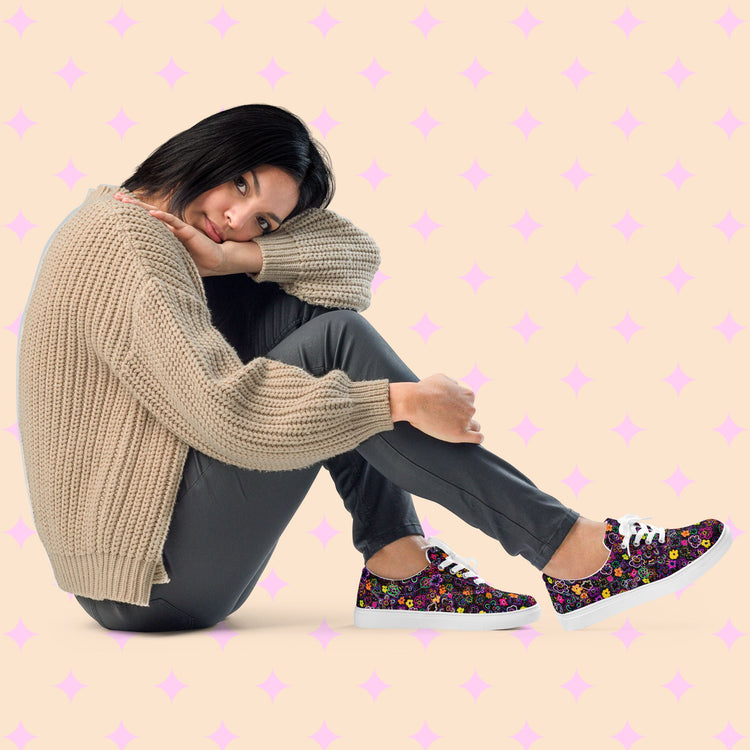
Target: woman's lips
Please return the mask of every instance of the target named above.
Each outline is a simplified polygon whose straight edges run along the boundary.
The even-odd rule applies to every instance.
[[[206,228],[206,232],[210,238],[214,241],[218,243],[222,243],[224,241],[211,221],[206,216],[204,223]]]

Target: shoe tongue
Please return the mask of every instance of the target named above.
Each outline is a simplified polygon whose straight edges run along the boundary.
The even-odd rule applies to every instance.
[[[438,546],[433,546],[427,549],[427,557],[430,562],[437,564],[441,562],[447,558],[447,553]]]

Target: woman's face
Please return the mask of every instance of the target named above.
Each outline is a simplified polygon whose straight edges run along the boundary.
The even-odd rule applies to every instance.
[[[262,165],[231,181],[222,184],[202,194],[188,205],[184,213],[184,220],[216,242],[232,241],[245,242],[277,229],[297,205],[299,193],[296,181],[288,173],[274,166]]]

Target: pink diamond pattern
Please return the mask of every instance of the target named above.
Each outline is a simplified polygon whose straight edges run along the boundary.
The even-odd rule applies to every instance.
[[[616,325],[612,327],[619,332],[625,339],[629,343],[630,338],[638,331],[643,329],[643,327],[636,324],[629,315],[630,314],[626,312],[625,318]]]
[[[427,519],[423,517],[420,521],[424,534],[424,537],[427,539],[431,537],[440,537],[440,532],[436,528],[431,525]]]
[[[562,175],[572,183],[576,191],[577,191],[581,183],[586,179],[592,175],[581,167],[577,159],[574,164],[567,172]]]
[[[631,236],[636,230],[644,225],[639,223],[626,211],[625,216],[616,224],[612,226],[616,227],[623,235],[628,242]]]
[[[381,67],[375,58],[374,58],[367,68],[360,72],[360,74],[367,78],[375,89],[384,76],[391,74],[390,72]]]
[[[475,363],[472,370],[472,372],[460,379],[465,383],[477,394],[483,385],[490,380],[479,369]]]
[[[172,57],[170,57],[169,63],[156,74],[160,76],[169,84],[171,90],[174,88],[174,84],[183,76],[187,74],[186,72],[177,65]]]
[[[340,23],[339,21],[334,18],[329,14],[324,6],[323,11],[314,19],[310,23],[318,28],[322,33],[324,38],[326,37],[328,32],[336,25]]]
[[[525,625],[518,628],[513,629],[512,634],[523,644],[526,651],[527,651],[529,646],[535,639],[541,635],[536,629],[529,625]]]
[[[746,429],[741,427],[732,420],[731,415],[728,415],[723,424],[719,428],[715,428],[716,431],[720,432],[727,441],[728,445],[730,445],[735,437]]]
[[[125,645],[130,639],[134,637],[135,633],[128,631],[108,631],[107,633],[108,637],[112,638],[119,646],[122,652]]]
[[[335,734],[329,729],[324,721],[321,727],[312,735],[309,736],[316,741],[320,746],[324,750],[339,736]]]
[[[730,37],[735,28],[745,21],[737,17],[729,7],[724,15],[716,23],[721,26],[726,32],[728,37]]]
[[[415,120],[410,123],[419,129],[425,139],[431,130],[435,127],[440,124],[438,121],[433,118],[425,108],[420,116]]]
[[[322,112],[316,119],[311,121],[311,124],[317,128],[321,133],[324,139],[326,138],[331,129],[340,123],[332,118],[327,112],[326,108],[324,107]]]
[[[62,170],[55,175],[59,177],[66,183],[71,191],[77,182],[86,175],[76,168],[71,159],[69,159],[68,165]]]
[[[592,379],[588,377],[579,369],[577,364],[575,364],[574,369],[565,377],[560,380],[562,380],[572,387],[577,397],[580,388]]]
[[[21,721],[10,735],[4,735],[15,744],[19,750],[22,750],[28,742],[36,737],[36,736],[29,733],[24,727],[22,722]]]
[[[480,81],[486,76],[491,74],[491,72],[484,68],[478,61],[476,56],[470,66],[460,73],[465,76],[472,82],[475,89],[476,89]]]
[[[563,73],[574,85],[577,91],[579,84],[592,72],[585,69],[581,64],[576,56],[574,63],[565,71]]]
[[[583,680],[576,670],[572,678],[562,685],[562,687],[569,691],[577,703],[580,696],[585,690],[591,687],[591,685]]]
[[[722,640],[730,651],[736,640],[745,635],[746,634],[739,630],[732,624],[731,619],[728,619],[723,628],[714,634]]]
[[[728,313],[725,319],[720,325],[714,326],[714,328],[722,333],[726,338],[728,343],[731,343],[732,339],[739,331],[744,329],[745,327],[740,325],[732,318],[731,313]]]
[[[679,90],[683,81],[688,77],[693,74],[693,71],[688,70],[682,63],[678,56],[677,60],[669,70],[663,71],[676,85]]]
[[[534,118],[529,112],[526,107],[522,116],[521,116],[511,123],[520,129],[523,133],[527,141],[531,132],[537,127],[543,123]]]
[[[234,734],[225,726],[224,721],[222,721],[219,728],[213,733],[207,736],[208,738],[213,740],[222,750],[231,742],[239,736]]]
[[[378,270],[375,275],[371,287],[374,294],[377,291],[380,285],[386,281],[392,278],[380,270]]]
[[[729,750],[740,740],[744,738],[744,735],[739,734],[732,726],[729,721],[722,731],[714,737],[724,744],[727,750]]]
[[[174,674],[173,670],[170,670],[170,675],[156,686],[160,688],[167,694],[171,702],[173,702],[175,696],[183,689],[188,686],[186,684],[181,682]]]
[[[678,364],[673,372],[666,378],[663,379],[672,385],[675,389],[678,395],[682,392],[681,391],[688,383],[693,381],[694,379],[686,375]]]
[[[324,549],[325,549],[329,541],[340,532],[328,524],[325,515],[322,520],[315,529],[307,532],[317,537],[322,544]]]
[[[31,125],[36,124],[35,122],[30,120],[20,107],[17,113],[11,120],[4,122],[15,130],[21,139],[26,131]]]
[[[136,22],[126,14],[122,5],[121,5],[117,14],[111,19],[107,23],[115,28],[122,39],[126,30],[136,23]]]
[[[15,539],[21,549],[28,536],[33,536],[36,532],[25,524],[22,517],[19,516],[18,520],[14,526],[4,532],[8,534]]]
[[[418,629],[410,633],[421,642],[425,650],[431,641],[439,635],[435,630],[429,629]],[[423,529],[427,535],[427,531],[423,523]]]
[[[733,539],[735,539],[739,536],[747,532],[740,529],[732,522],[731,517],[728,517],[725,524],[729,527],[732,534]]]
[[[735,117],[730,107],[722,118],[714,123],[722,129],[726,134],[730,139],[735,129],[744,123],[744,122]]]
[[[720,223],[713,225],[715,227],[721,230],[725,235],[728,241],[731,240],[735,232],[747,225],[742,224],[735,219],[729,211]]]
[[[279,692],[289,686],[278,679],[273,670],[263,683],[256,686],[265,691],[270,697],[273,703]]]
[[[131,127],[137,123],[129,118],[124,112],[122,105],[117,115],[107,123],[115,129],[119,134],[122,141],[124,135],[127,131]]]
[[[24,32],[28,26],[36,22],[26,15],[21,6],[20,6],[13,16],[5,21],[7,23],[14,27],[18,32],[20,37],[22,37]]]
[[[374,158],[369,167],[363,172],[358,175],[365,178],[372,186],[373,190],[377,189],[380,182],[386,177],[391,176],[380,168],[375,159]]]
[[[511,736],[519,742],[526,750],[536,741],[542,737],[542,736],[537,733],[529,726],[528,722],[524,722],[523,728],[515,734]]]
[[[642,737],[634,731],[627,721],[624,727],[620,732],[612,736],[616,739],[628,750],[632,744]]]
[[[5,633],[8,636],[13,639],[21,651],[27,639],[28,640],[37,634],[33,632],[26,627],[20,618],[18,622],[12,630]]]
[[[7,431],[14,436],[20,444],[20,437],[18,427],[18,423],[16,422],[9,427],[5,428],[5,431]],[[18,317],[13,324],[3,327],[9,330],[18,335]]]
[[[626,109],[625,113],[619,119],[612,123],[622,130],[628,140],[631,132],[643,122],[639,121]]]
[[[677,469],[675,471],[665,482],[674,490],[678,497],[686,487],[694,482],[685,476],[678,465]]]
[[[64,680],[54,686],[59,688],[66,694],[71,702],[76,693],[81,689],[86,686],[78,681],[73,674],[71,669]]]
[[[678,159],[672,169],[663,175],[672,181],[679,191],[684,181],[693,175],[693,174],[684,169]]]
[[[416,26],[422,31],[424,38],[426,38],[428,33],[433,27],[441,22],[434,18],[429,12],[425,5],[419,17],[410,22],[411,23]]]
[[[121,721],[117,729],[106,737],[114,742],[121,750],[134,739],[137,737],[126,729],[122,721]]]
[[[78,68],[74,63],[71,56],[66,65],[60,70],[55,73],[61,76],[68,84],[70,90],[78,78],[87,73]]]
[[[233,638],[237,636],[236,632],[230,628],[226,621],[221,621],[209,631],[210,636],[218,643],[223,651],[227,643]]]
[[[238,23],[236,20],[229,16],[222,5],[221,9],[217,15],[209,21],[205,22],[211,25],[219,31],[222,39],[223,39],[226,32],[234,25]]]
[[[627,414],[625,418],[616,428],[612,430],[621,435],[627,444],[629,444],[630,440],[639,432],[643,430],[632,422]]]
[[[462,279],[468,282],[476,294],[481,285],[492,277],[484,274],[475,262],[471,270],[467,273],[460,277]]]
[[[528,442],[537,432],[541,431],[541,428],[537,428],[531,421],[525,413],[523,420],[517,425],[510,430],[515,432],[523,439],[526,446],[528,446]]]
[[[480,678],[475,670],[471,678],[460,686],[464,688],[471,694],[475,701],[478,699],[479,695],[491,685]]]
[[[533,28],[542,23],[531,14],[527,7],[524,7],[524,9],[520,16],[510,22],[517,26],[524,34],[527,39]]]
[[[667,683],[662,686],[671,691],[678,701],[679,702],[684,692],[694,686],[686,681],[685,681],[678,670],[674,677]]]
[[[629,8],[626,8],[619,18],[612,22],[614,24],[618,26],[625,34],[628,39],[632,30],[642,23],[642,22],[635,17],[631,12]]]
[[[425,241],[425,243],[432,232],[443,225],[438,224],[431,219],[425,210],[418,221],[408,226],[415,228],[422,236]]]
[[[562,480],[562,482],[570,487],[577,499],[580,492],[587,484],[592,483],[580,471],[576,464],[576,466],[569,476]]]
[[[694,277],[686,273],[679,264],[671,271],[669,275],[662,277],[671,283],[679,294],[682,287],[688,281],[694,278]]]
[[[467,179],[472,185],[476,191],[481,183],[484,180],[491,175],[479,166],[475,158],[470,168],[461,174],[461,176]]]
[[[525,241],[527,242],[532,233],[544,225],[542,225],[533,220],[529,214],[528,210],[524,210],[524,215],[521,219],[511,226],[518,230],[523,236]]]
[[[563,279],[572,285],[576,294],[578,293],[580,287],[588,280],[595,277],[586,274],[576,262],[574,269],[561,278]]]
[[[318,640],[321,644],[324,650],[326,649],[331,640],[340,634],[329,627],[325,619],[324,619],[320,626],[309,634]]]
[[[278,592],[284,587],[289,584],[279,578],[273,569],[271,569],[270,573],[258,584],[270,594],[272,601]]]
[[[635,639],[643,635],[633,627],[627,619],[619,630],[612,634],[619,639],[625,646],[627,650]]]
[[[426,344],[430,336],[436,331],[441,329],[442,327],[437,325],[432,322],[425,312],[418,324],[409,327],[411,330],[415,330],[422,338],[425,344]]]
[[[433,732],[425,721],[419,731],[412,735],[409,736],[418,742],[424,750],[425,750],[436,740],[440,738],[440,735],[438,735]]]
[[[367,681],[358,685],[369,693],[375,703],[377,698],[382,691],[390,686],[382,681],[374,670],[372,674]]]
[[[525,343],[528,343],[529,339],[536,331],[541,330],[541,326],[536,325],[526,312],[521,321],[511,328],[519,333],[524,339]]]
[[[277,82],[283,77],[289,73],[282,69],[275,61],[273,56],[265,68],[257,72],[268,81],[274,90]]]

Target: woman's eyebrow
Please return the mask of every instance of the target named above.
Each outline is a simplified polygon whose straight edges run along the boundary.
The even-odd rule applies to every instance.
[[[256,193],[260,198],[260,188],[256,173],[253,169],[249,170],[253,177],[254,187]],[[279,226],[282,222],[274,213],[267,212],[269,217],[275,221]]]

